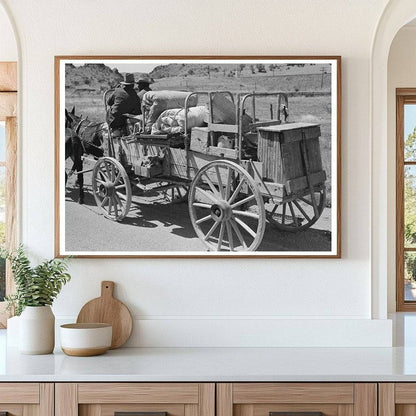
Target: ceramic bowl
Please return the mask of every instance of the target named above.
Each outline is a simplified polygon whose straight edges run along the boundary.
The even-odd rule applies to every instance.
[[[111,347],[112,335],[112,326],[104,323],[75,323],[69,324],[61,325],[60,330],[61,347],[64,353],[71,356],[91,356],[103,354]]]

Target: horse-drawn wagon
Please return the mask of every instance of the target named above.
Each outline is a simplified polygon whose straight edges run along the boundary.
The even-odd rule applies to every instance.
[[[162,192],[174,203],[188,201],[189,216],[196,234],[210,251],[254,251],[260,246],[267,223],[287,232],[305,230],[318,220],[326,204],[325,173],[322,167],[319,139],[321,127],[317,124],[286,122],[289,97],[283,92],[234,94],[227,91],[191,92],[187,94],[182,108],[183,122],[178,129],[172,129],[168,132],[148,131],[148,109],[143,108],[141,120],[126,114],[130,128],[127,134],[114,138],[110,129],[105,145],[105,155],[96,160],[92,175],[92,189],[96,203],[106,217],[115,221],[121,221],[128,215],[134,190],[138,188],[145,193],[149,189]],[[189,114],[197,101],[203,101],[207,109],[205,125],[192,126]],[[258,120],[256,110],[262,106],[262,99],[270,103],[270,119]],[[104,94],[105,107],[109,91]]]

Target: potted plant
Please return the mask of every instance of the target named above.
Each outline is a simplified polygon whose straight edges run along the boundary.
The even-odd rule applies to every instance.
[[[51,305],[65,284],[70,280],[67,264],[67,258],[47,260],[36,266],[32,266],[23,246],[19,246],[17,249],[9,252],[4,250],[0,253],[1,257],[9,259],[16,287],[16,293],[5,297],[8,307],[15,315],[19,316],[19,352],[26,354],[47,354],[52,352],[54,348],[54,336],[55,318],[51,309]]]

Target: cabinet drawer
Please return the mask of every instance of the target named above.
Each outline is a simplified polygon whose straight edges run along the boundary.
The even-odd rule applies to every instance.
[[[416,383],[379,383],[379,416],[414,416],[416,413]]]
[[[215,416],[215,384],[211,383],[79,383],[75,384],[63,383],[55,385],[56,416],[113,416],[118,413],[138,413],[143,416]]]
[[[9,416],[22,416],[31,415],[53,416],[54,406],[54,397],[53,393],[54,389],[54,385],[50,383],[0,383],[0,414],[6,414]]]
[[[372,383],[238,383],[222,383],[217,385],[217,416],[359,416],[377,416],[377,385]]]

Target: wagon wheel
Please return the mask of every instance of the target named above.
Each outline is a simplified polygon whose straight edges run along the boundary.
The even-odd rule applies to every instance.
[[[191,221],[197,235],[210,251],[253,251],[257,249],[263,237],[266,222],[264,205],[262,197],[253,179],[248,172],[234,162],[223,160],[218,160],[209,163],[199,170],[191,185],[189,193],[189,209]]]
[[[164,191],[163,192],[164,198],[170,203],[174,203],[174,204],[186,202],[188,198],[189,188],[189,186],[184,185],[180,184],[176,184]]]
[[[266,216],[268,220],[272,225],[281,230],[293,232],[304,230],[310,227],[318,220],[322,213],[325,206],[326,198],[326,189],[324,184],[319,188],[315,188],[312,194],[297,196],[288,199],[282,203],[273,205],[274,204],[266,204]]]
[[[93,193],[97,205],[102,211],[105,217],[116,221],[120,221],[128,214],[131,202],[132,194],[130,182],[127,174],[120,162],[113,158],[109,157],[103,157],[98,160],[93,169],[92,182]]]

